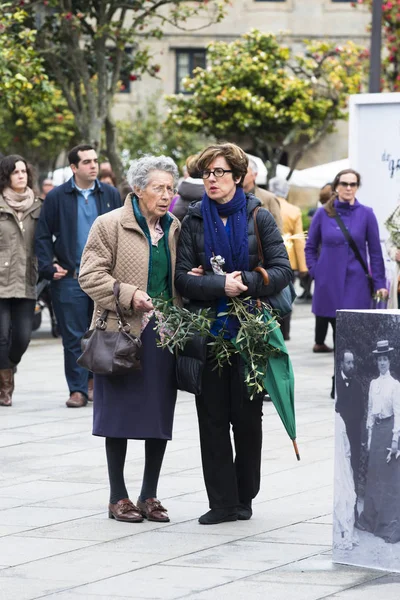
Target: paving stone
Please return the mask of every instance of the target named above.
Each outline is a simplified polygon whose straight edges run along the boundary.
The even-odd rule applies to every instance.
[[[193,396],[180,392],[177,402],[173,441],[168,444],[159,485],[159,496],[170,512],[171,523],[124,524],[107,518],[108,480],[103,438],[91,437],[92,407],[71,411],[64,407],[68,392],[63,373],[62,347],[59,341],[51,338],[46,326],[34,334],[34,339],[18,370],[13,408],[0,411],[0,447],[3,459],[0,475],[0,600],[92,600],[96,598],[108,600],[180,599],[207,600],[264,600],[337,598],[341,600],[356,600],[378,596],[390,600],[399,594],[400,579],[384,572],[332,563],[330,548],[332,509],[334,402],[329,397],[333,364],[333,356],[312,354],[314,322],[309,305],[296,306],[292,320],[292,338],[288,344],[296,376],[297,435],[302,461],[296,462],[291,443],[271,403],[264,403],[261,491],[253,503],[253,519],[205,527],[198,523],[197,518],[209,508],[203,481],[196,411]],[[125,474],[130,495],[134,501],[140,489],[144,459],[144,442],[129,441]]]

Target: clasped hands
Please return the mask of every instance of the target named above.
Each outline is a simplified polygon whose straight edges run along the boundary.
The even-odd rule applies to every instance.
[[[240,295],[240,294],[248,289],[248,286],[243,284],[241,271],[234,271],[231,273],[227,273],[225,277],[225,292],[228,297],[235,297]],[[188,272],[189,275],[196,276],[204,276],[204,269],[200,264],[199,267],[195,267]]]

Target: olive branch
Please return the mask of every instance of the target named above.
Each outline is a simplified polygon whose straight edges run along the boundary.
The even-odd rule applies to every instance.
[[[214,320],[210,315],[210,309],[205,309],[193,312],[185,308],[174,306],[171,301],[166,301],[162,299],[152,299],[155,307],[156,322],[155,329],[159,335],[158,345],[174,353],[183,350],[187,342],[191,340],[195,335],[207,338],[215,363],[215,368],[221,369],[226,363],[231,364],[231,357],[236,354],[240,354],[245,364],[245,381],[250,393],[250,399],[265,391],[263,382],[269,358],[273,354],[280,353],[278,349],[269,344],[269,334],[279,326],[276,316],[270,306],[260,301],[255,301],[250,298],[231,298],[228,303],[228,310],[222,313],[218,313],[218,317],[234,318],[238,324],[238,331],[236,337],[231,340],[224,337],[226,329],[222,328],[216,336],[211,331]]]

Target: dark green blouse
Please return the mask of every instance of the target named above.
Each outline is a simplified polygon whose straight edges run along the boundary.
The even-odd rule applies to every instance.
[[[159,241],[157,246],[152,244],[150,233],[145,219],[141,213],[137,197],[133,194],[132,199],[132,203],[134,214],[149,243],[150,257],[149,264],[147,294],[151,297],[159,297],[168,300],[172,298],[172,276],[170,268],[170,256],[168,244],[168,240],[169,230],[173,219],[167,214],[160,219],[161,226],[164,232],[164,236]]]
[[[153,245],[151,254],[152,266],[148,282],[147,293],[151,298],[160,297],[166,300],[170,299],[169,286],[169,259],[166,248],[166,237],[164,233],[164,237],[159,241],[157,246]]]

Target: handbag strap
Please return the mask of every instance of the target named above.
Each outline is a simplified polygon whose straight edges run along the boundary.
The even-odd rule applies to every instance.
[[[258,255],[259,265],[253,270],[258,272],[262,275],[264,284],[267,285],[269,284],[269,276],[265,268],[262,266],[264,262],[264,257],[262,245],[258,227],[257,219],[257,215],[261,207],[257,206],[253,211],[254,229],[255,234],[257,242],[257,249]]]
[[[364,271],[366,276],[369,276],[369,271],[367,266],[363,258],[360,253],[359,249],[356,244],[350,233],[344,224],[340,216],[336,213],[334,217],[342,232],[349,245],[353,251],[356,258],[361,265]]]

